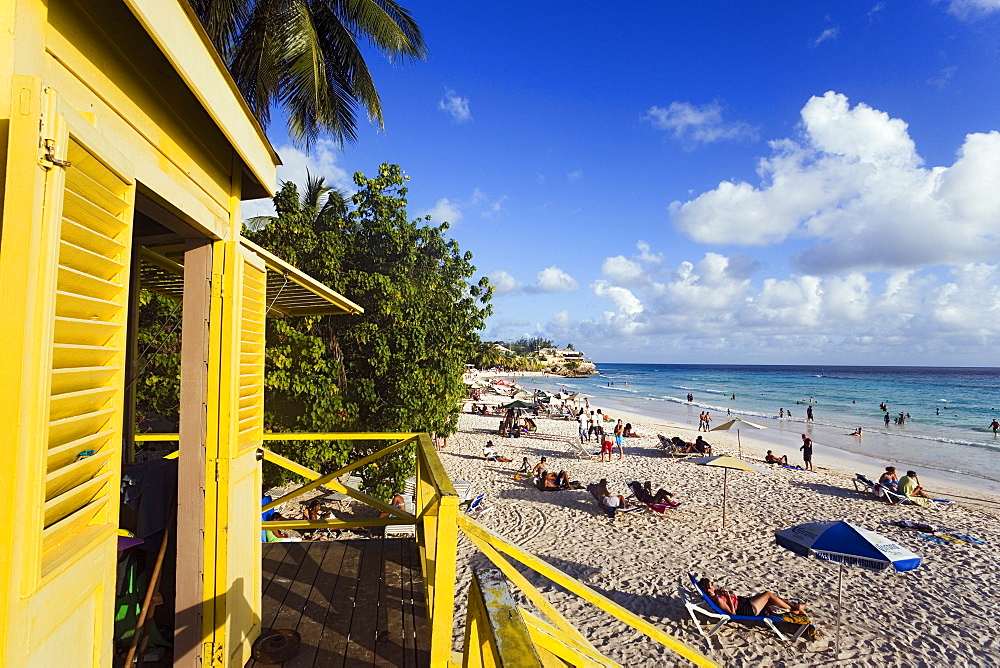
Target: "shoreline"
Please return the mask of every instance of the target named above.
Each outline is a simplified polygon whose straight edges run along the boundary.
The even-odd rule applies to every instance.
[[[999,499],[984,499],[979,505],[962,500],[949,510],[891,505],[855,491],[850,481],[858,464],[821,445],[815,449],[816,473],[757,463],[766,473],[728,472],[728,524],[721,528],[722,471],[666,457],[656,445],[656,432],[694,440],[696,426],[652,419],[626,410],[608,409],[613,417],[633,422],[642,438],[626,438],[624,459],[605,463],[576,456],[577,426],[573,421],[539,418],[537,434],[514,439],[495,435],[501,416],[460,415],[459,429],[439,456],[452,480],[468,480],[490,508],[479,520],[490,529],[726,665],[811,666],[831,664],[881,667],[891,655],[902,665],[995,665],[1000,663],[1000,646],[982,644],[1000,619],[992,600],[991,583],[1000,562]],[[768,590],[793,598],[809,598],[811,614],[825,637],[787,648],[764,627],[730,624],[720,630],[712,644],[699,635],[679,599],[678,586],[688,572],[716,579],[742,595]],[[837,568],[817,559],[797,557],[775,544],[774,533],[802,522],[842,519],[878,532],[921,556],[919,569],[897,576],[850,568],[844,571],[842,654],[834,658],[833,636],[837,610]],[[538,576],[528,578],[606,656],[624,665],[665,667],[689,665],[665,649]],[[513,478],[523,456],[533,466],[542,455],[548,457],[550,470],[567,470],[571,478],[585,485],[606,477],[613,492],[626,492],[626,480],[647,480],[672,492],[683,505],[661,516],[647,511],[607,519],[586,491],[541,492],[527,481]],[[946,526],[987,542],[983,545],[938,545],[891,524],[903,519]],[[461,542],[457,580],[463,588],[483,559],[471,544]],[[776,447],[741,432],[743,458],[751,461]],[[736,433],[721,431],[707,435],[716,450],[739,454]],[[484,461],[481,448],[492,439],[498,451],[514,460],[509,465]],[[898,608],[901,597],[910,603],[905,615],[894,615],[891,628],[885,626],[885,611]],[[455,615],[464,616],[464,599],[459,598]],[[484,403],[510,401],[490,394]]]
[[[835,440],[850,438],[847,434],[840,434],[831,426],[796,420],[778,420],[761,431],[748,427],[740,430],[740,440],[757,442],[763,453],[768,449],[781,450],[778,454],[787,454],[790,462],[800,462],[798,448],[801,442],[799,434],[805,433],[813,439],[815,446],[814,458],[818,462],[825,460],[824,465],[852,478],[858,472],[877,479],[887,465],[894,465],[902,472],[914,467],[928,488],[972,499],[985,496],[984,503],[1000,504],[1000,481],[926,465],[917,465],[896,459],[881,456],[877,453],[859,453],[838,446]],[[671,428],[684,429],[694,433],[697,426],[697,416],[701,409],[691,404],[669,404],[646,410],[626,405],[612,397],[591,397],[593,407],[607,408],[628,416],[633,423],[651,422]],[[731,416],[716,412],[712,414],[715,427],[733,418],[741,418],[757,424],[771,421],[733,411]],[[881,434],[866,432],[865,438],[872,442],[879,440]],[[558,389],[539,383],[531,384],[551,392]],[[709,440],[722,432],[713,432]],[[505,377],[502,373],[493,377]]]

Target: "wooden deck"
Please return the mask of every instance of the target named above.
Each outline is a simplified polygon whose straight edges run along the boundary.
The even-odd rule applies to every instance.
[[[297,658],[282,664],[284,668],[343,666],[403,666],[424,667],[429,665],[429,635],[427,627],[422,576],[416,543],[411,539],[371,539],[367,540],[265,544],[263,552],[262,629],[295,629],[301,634],[302,646]],[[247,667],[274,666],[251,660]]]

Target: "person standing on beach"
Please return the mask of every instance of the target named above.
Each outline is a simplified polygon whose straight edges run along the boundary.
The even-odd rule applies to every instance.
[[[884,423],[887,428],[890,422],[890,418],[888,412],[886,412],[884,416]]]
[[[805,434],[800,435],[804,444],[800,448],[803,453],[803,457],[805,465],[804,468],[807,470],[814,470],[812,462],[813,444],[811,439]]]
[[[711,417],[708,411],[705,411],[704,416],[704,431],[707,432],[710,430]]]
[[[782,407],[779,411],[779,418],[782,418],[782,420],[785,416],[785,412],[783,408]]]
[[[613,432],[615,440],[615,444],[617,445],[619,452],[619,460],[623,459],[623,450],[624,428],[622,419],[619,419],[615,427]]]
[[[806,417],[806,421],[813,421],[814,418],[813,413],[813,409],[812,405],[807,406]]]
[[[998,430],[1000,430],[1000,423],[997,419],[993,419],[990,425],[995,437],[998,435]]]
[[[581,410],[577,418],[579,429],[579,434],[580,442],[582,445],[585,441],[589,441],[588,423],[589,423],[587,412]]]

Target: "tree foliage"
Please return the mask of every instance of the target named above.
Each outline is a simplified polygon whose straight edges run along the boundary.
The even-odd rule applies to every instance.
[[[516,354],[524,356],[525,355],[536,352],[540,349],[554,347],[553,341],[537,337],[522,337],[521,339],[503,344]]]
[[[272,105],[279,104],[284,108],[290,138],[306,145],[323,132],[329,132],[340,141],[356,139],[355,107],[363,106],[371,120],[382,124],[381,103],[358,42],[365,43],[392,60],[426,58],[426,48],[421,32],[409,12],[391,0],[354,0],[350,2],[331,2],[327,0],[188,0],[232,75],[251,110],[264,126],[268,124]]]
[[[446,235],[448,224],[432,225],[407,219],[405,177],[398,166],[382,164],[375,178],[355,174],[357,190],[345,215],[317,214],[316,208],[299,197],[295,184],[285,183],[275,200],[277,216],[246,236],[362,306],[365,314],[269,321],[267,330],[266,415],[268,426],[275,431],[416,431],[449,435],[456,430],[459,402],[466,392],[462,379],[465,362],[475,356],[492,291],[485,278],[469,283],[475,271],[471,253],[462,253],[457,243]],[[385,445],[381,443],[288,442],[277,447],[304,464],[327,471]],[[412,449],[378,461],[363,472],[367,488],[383,494],[412,471]]]
[[[179,418],[179,401],[181,338],[180,334],[181,316],[181,303],[146,290],[141,290],[139,298],[139,321],[137,331],[138,338],[135,385],[136,397],[136,413],[135,420],[139,431],[175,431]]]

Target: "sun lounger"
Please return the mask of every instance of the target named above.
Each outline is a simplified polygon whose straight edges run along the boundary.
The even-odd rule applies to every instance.
[[[600,511],[612,519],[619,513],[631,513],[641,511],[645,509],[645,505],[637,505],[622,509],[615,509],[606,507],[602,502],[599,493],[599,485],[596,483],[592,483],[586,487],[593,497]]]
[[[576,455],[582,459],[598,459],[601,457],[600,452],[593,452],[585,444],[573,442],[577,450]]]
[[[469,504],[465,511],[465,513],[473,517],[480,517],[490,510],[491,508],[486,506],[484,501],[485,497],[485,493],[481,493],[474,498]]]
[[[874,481],[859,472],[852,481],[855,487],[856,491],[869,493],[873,495],[877,498],[884,498],[891,504],[911,503],[913,502],[904,495],[898,493],[887,486]]]
[[[679,458],[704,456],[700,453],[691,453],[681,452],[672,441],[661,434],[657,434],[660,446],[668,457]]]
[[[322,497],[324,501],[337,502],[342,502],[351,498],[350,496],[336,491],[332,491]],[[344,486],[356,491],[360,489],[363,481],[361,477],[357,476],[349,476],[344,484]]]
[[[396,525],[388,525],[384,527],[384,537],[386,538],[415,535],[416,526],[413,524],[400,524]],[[404,491],[405,506],[404,510],[414,515],[415,505],[412,491],[408,492]],[[410,487],[410,480],[407,480],[407,486]],[[415,479],[411,479],[413,482],[413,487],[415,487]]]
[[[799,628],[789,641],[775,626],[775,622],[785,622],[781,617],[768,615],[753,616],[733,615],[725,612],[701,589],[695,576],[689,573],[690,582],[699,595],[698,600],[691,600],[687,594],[683,577],[680,580],[679,592],[685,607],[699,631],[705,638],[710,638],[729,621],[748,622],[762,622],[766,625],[783,641],[795,643],[811,624],[798,624]],[[718,620],[706,635],[695,613],[699,613],[707,617]]]

